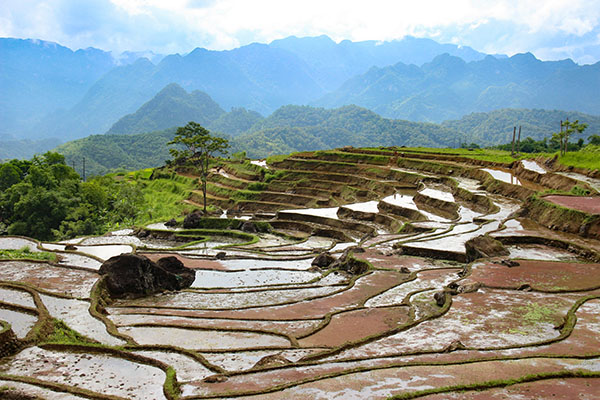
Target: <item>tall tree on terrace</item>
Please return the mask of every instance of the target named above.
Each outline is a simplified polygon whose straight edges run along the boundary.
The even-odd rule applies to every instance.
[[[199,170],[202,184],[203,198],[203,208],[205,213],[207,208],[207,180],[209,165],[209,159],[216,153],[221,153],[225,154],[229,146],[228,140],[220,137],[212,136],[209,131],[194,121],[190,121],[186,126],[178,128],[174,139],[168,143],[168,145],[177,144],[183,146],[183,150],[172,148],[168,150],[176,161],[190,160]]]
[[[568,145],[569,139],[572,134],[580,134],[589,126],[585,123],[579,123],[579,120],[575,120],[574,122],[570,122],[568,119],[564,122],[561,121],[561,128],[560,132],[553,134],[553,138],[560,140],[560,154],[563,155],[567,153],[568,149]]]

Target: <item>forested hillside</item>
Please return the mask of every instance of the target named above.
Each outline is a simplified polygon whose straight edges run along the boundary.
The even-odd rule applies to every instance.
[[[487,146],[510,142],[512,138],[513,128],[521,126],[521,138],[530,137],[535,140],[550,139],[553,133],[560,131],[560,121],[568,119],[572,121],[577,120],[582,123],[587,123],[588,127],[582,135],[574,136],[571,140],[585,139],[591,135],[600,134],[600,117],[581,113],[556,110],[526,109],[503,109],[484,113],[473,113],[465,116],[459,120],[445,121],[441,125],[467,135],[469,142],[474,142],[481,146]]]
[[[244,151],[251,158],[261,158],[275,154],[349,146],[405,146],[458,147],[464,143],[474,143],[483,146],[497,145],[510,142],[514,126],[522,126],[521,140],[530,137],[539,140],[550,137],[560,129],[560,121],[567,118],[590,124],[581,138],[600,133],[600,117],[573,112],[518,109],[505,109],[492,112],[471,114],[459,120],[447,121],[442,124],[423,123],[384,118],[369,110],[356,106],[347,106],[336,109],[328,109],[305,106],[284,106],[266,118],[262,118],[259,114],[242,109],[233,109],[206,127],[214,133],[231,139],[231,153]],[[174,127],[163,131],[128,135],[96,135],[70,142],[55,149],[65,155],[69,166],[75,160],[77,171],[81,172],[82,157],[86,158],[88,174],[102,174],[118,168],[135,169],[158,166],[170,158],[166,143],[172,139],[175,131]],[[580,138],[575,136],[571,140],[576,141]]]
[[[165,87],[153,98],[138,109],[135,113],[126,115],[118,121],[108,130],[107,134],[126,134],[150,132],[183,125],[190,121],[195,121],[206,126],[226,113],[212,98],[205,93],[198,90],[188,94],[182,87],[174,83]]]
[[[131,135],[95,135],[65,143],[53,150],[64,155],[69,166],[74,164],[77,172],[83,175],[83,158],[85,158],[86,176],[101,175],[117,169],[128,170],[134,170],[162,165],[170,157],[166,143],[174,137],[175,128],[170,130]]]

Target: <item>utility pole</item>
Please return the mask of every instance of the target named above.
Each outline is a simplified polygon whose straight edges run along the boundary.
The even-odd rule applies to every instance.
[[[563,146],[563,134],[562,136],[563,128],[563,122],[561,119],[560,124],[560,133],[559,137],[560,141],[560,153],[562,156]]]
[[[515,154],[515,142],[516,130],[516,126],[514,126],[513,133],[512,144],[512,148],[511,155],[514,156]]]
[[[518,136],[517,143],[517,154],[521,153],[520,152],[520,142],[521,130],[521,126],[519,126]]]

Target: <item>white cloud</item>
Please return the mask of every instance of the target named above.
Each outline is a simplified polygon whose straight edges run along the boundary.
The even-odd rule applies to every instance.
[[[198,46],[221,50],[232,48],[254,41],[267,42],[290,35],[303,36],[327,35],[336,40],[392,40],[408,35],[429,37],[470,46],[487,51],[513,53],[528,50],[534,52],[539,48],[551,48],[550,39],[560,41],[567,37],[574,38],[597,33],[600,20],[600,0],[440,0],[403,1],[399,0],[188,0],[3,0],[0,5],[0,33],[5,36],[42,38],[56,41],[74,48],[93,46],[109,50],[151,50],[164,53],[189,51]],[[503,36],[510,42],[500,41]]]

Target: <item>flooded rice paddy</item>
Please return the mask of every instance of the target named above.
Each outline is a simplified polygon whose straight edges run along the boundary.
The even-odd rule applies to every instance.
[[[420,177],[420,181],[396,182],[387,177],[371,189],[355,188],[358,198],[310,208],[282,206],[280,214],[257,215],[249,221],[261,220],[279,228],[253,234],[254,241],[216,232],[200,243],[173,239],[184,228],[155,223],[146,228],[161,235],[139,237],[130,229],[57,243],[42,243],[22,237],[0,237],[0,249],[27,249],[57,253],[57,261],[0,260],[0,320],[7,322],[18,346],[0,361],[0,385],[18,392],[50,399],[196,399],[200,398],[303,399],[380,399],[406,394],[434,399],[457,398],[543,398],[547,394],[581,393],[583,399],[600,392],[600,260],[597,241],[543,228],[519,213],[525,203],[511,192],[487,192],[474,176],[443,177],[424,169],[394,168],[389,171]],[[197,273],[191,288],[144,297],[110,300],[98,288],[98,270],[104,260],[122,253],[141,253],[154,260],[173,254]],[[471,260],[466,243],[483,236],[497,239],[506,252]],[[522,182],[508,169],[476,167],[499,181],[520,186]],[[349,257],[338,270],[313,266],[314,257],[326,251],[334,258]],[[422,205],[422,198],[435,204],[456,204],[453,219]],[[522,167],[532,172],[552,174],[534,161],[522,161]],[[340,185],[324,172],[315,172],[315,181]],[[459,189],[483,197],[490,205],[477,204]],[[234,181],[238,177],[220,170],[219,174]],[[476,386],[482,391],[458,392]],[[363,269],[346,267],[357,261]]]

